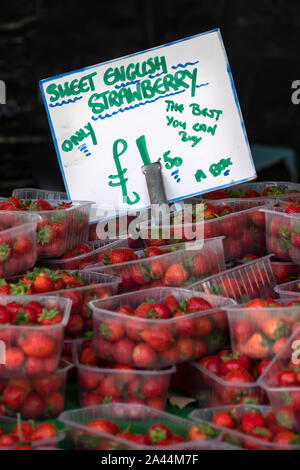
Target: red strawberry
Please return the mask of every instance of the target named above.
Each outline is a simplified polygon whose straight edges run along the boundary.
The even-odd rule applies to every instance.
[[[252,189],[248,189],[245,193],[245,197],[247,198],[251,198],[260,197],[260,195],[256,190]]]
[[[32,247],[32,243],[28,237],[24,236],[19,236],[16,240],[14,244],[13,248],[16,253],[23,254],[29,251]]]
[[[102,403],[102,399],[98,394],[91,392],[86,394],[82,397],[80,404],[83,408],[87,407],[100,405]]]
[[[0,436],[0,448],[11,447],[12,447],[19,442],[19,440],[17,436],[15,436],[7,434],[2,434],[4,435]]]
[[[177,300],[174,295],[170,295],[164,300],[164,304],[167,306],[171,313],[174,313],[175,311],[179,311],[180,308]]]
[[[112,341],[113,342],[118,340],[124,336],[124,328],[121,322],[113,321],[107,321],[101,323],[99,330],[100,335],[107,339],[108,341]]]
[[[212,305],[210,303],[203,299],[199,297],[192,297],[188,300],[186,309],[188,313],[196,312],[201,311],[212,309]]]
[[[148,318],[165,319],[170,318],[171,314],[171,313],[168,307],[164,304],[160,303],[157,303],[152,306],[151,310],[149,310],[147,316]]]
[[[113,434],[117,434],[119,430],[118,425],[106,419],[102,418],[103,419],[99,418],[88,423],[86,426],[95,430],[102,433]]]
[[[145,251],[145,257],[152,257],[161,255],[165,253],[165,252],[157,247],[153,246],[152,247],[148,247]]]
[[[66,328],[67,332],[71,337],[75,337],[80,335],[84,329],[85,325],[84,320],[79,314],[72,314],[69,319],[69,321]]]
[[[49,310],[47,309],[43,309],[42,313],[38,316],[38,320],[40,325],[45,326],[58,324],[62,322],[62,316],[58,310],[54,309]]]
[[[207,259],[203,254],[199,253],[198,253],[193,257],[192,261],[192,265],[190,269],[193,274],[197,276],[202,276],[206,274],[209,270],[209,266],[207,260]]]
[[[284,212],[287,213],[300,213],[300,204],[299,204],[295,203],[297,204],[292,204],[285,208]]]
[[[218,426],[224,427],[232,429],[236,428],[235,427],[235,421],[233,417],[230,413],[230,412],[221,411],[216,413],[215,414],[213,418],[212,423]]]
[[[134,347],[134,343],[130,340],[127,338],[122,338],[114,343],[113,342],[112,350],[112,354],[116,362],[120,363],[129,364],[132,362],[132,359]]]
[[[106,264],[117,264],[126,262],[137,259],[137,255],[136,254],[132,249],[128,248],[116,248],[111,251],[105,259],[104,262]]]
[[[23,364],[25,359],[22,349],[15,347],[8,347],[10,348],[6,348],[5,355],[5,368],[10,371],[16,370],[20,368]]]
[[[95,353],[93,348],[92,347],[88,347],[84,349],[83,348],[80,354],[80,363],[83,364],[93,366],[97,366],[98,364],[98,357]]]
[[[242,244],[240,240],[234,238],[228,237],[227,236],[223,242],[224,252],[227,260],[228,259],[232,259],[237,258],[241,255],[242,249]]]
[[[31,440],[34,441],[50,439],[56,437],[57,433],[55,425],[52,423],[46,422],[38,425],[32,433]]]
[[[210,356],[202,359],[198,362],[198,364],[211,372],[217,375],[219,375],[220,371],[220,367],[221,361],[219,357],[217,356]]]
[[[6,283],[7,282],[3,279],[0,279],[0,295],[10,295],[11,289],[10,285]]]
[[[167,268],[166,273],[165,271],[164,281],[166,285],[177,286],[183,285],[187,280],[188,278],[188,274],[186,270],[182,265],[178,264],[173,264]]]
[[[168,350],[171,346],[173,340],[173,336],[170,329],[161,327],[153,327],[155,328],[144,329],[141,334],[141,338],[147,343],[156,351],[164,351]]]
[[[148,317],[148,313],[152,308],[153,304],[149,302],[143,302],[136,308],[134,312],[135,316],[137,316],[142,318],[146,318]]]
[[[49,376],[44,376],[33,379],[32,384],[35,390],[41,395],[45,397],[51,395],[57,391],[61,384],[61,382],[60,378],[56,375],[51,375]]]
[[[29,357],[26,362],[25,368],[27,376],[30,377],[34,377],[40,375],[44,372],[44,364],[42,359],[34,357]]]
[[[32,424],[25,422],[23,422],[16,424],[13,428],[10,434],[19,438],[21,437],[21,441],[27,442],[31,441],[31,436],[34,429],[32,425]]]
[[[11,314],[9,310],[6,307],[2,305],[0,305],[0,324],[3,324],[10,323],[11,319]]]
[[[134,310],[130,306],[126,305],[122,305],[115,311],[118,313],[122,313],[128,315],[132,315],[134,314]]]
[[[55,344],[53,338],[46,334],[38,331],[34,331],[27,336],[22,343],[22,348],[25,353],[29,356],[37,357],[42,358],[49,356],[54,352],[55,348]]]
[[[174,318],[178,318],[178,321],[174,322],[174,329],[176,333],[177,336],[184,337],[188,337],[193,336],[197,327],[197,323],[195,318],[184,318],[187,315],[183,312],[176,312],[173,317]],[[179,318],[183,318],[180,321]]]
[[[252,324],[251,322],[247,320],[242,319],[236,321],[233,326],[232,332],[234,337],[237,342],[242,342],[242,343],[246,342],[251,335],[252,333]]]
[[[160,396],[167,392],[168,388],[168,382],[164,381],[163,377],[148,377],[150,378],[146,379],[142,386],[142,387],[141,391],[144,396],[148,398],[153,397]]]
[[[104,397],[121,397],[123,389],[122,385],[118,383],[117,382],[114,377],[106,376],[101,382],[97,390],[98,394]]]
[[[3,399],[4,405],[13,410],[15,410],[19,409],[22,405],[23,404],[28,392],[25,388],[15,385],[11,385],[7,387],[6,387],[3,392]]]
[[[221,358],[220,371],[221,375],[225,375],[229,373],[231,371],[235,369],[238,369],[243,368],[247,370],[249,370],[250,366],[250,362],[248,358],[246,356],[239,353],[235,353],[237,354],[231,354]]]
[[[240,368],[233,369],[231,370],[225,375],[224,380],[231,382],[245,383],[249,383],[253,382],[253,379],[250,374],[246,369],[240,367]]]
[[[251,410],[245,413],[244,413],[241,419],[240,424],[242,431],[246,433],[247,434],[251,434],[255,429],[256,428],[261,427],[265,427],[265,423],[264,418],[260,412],[256,410]]]
[[[37,314],[41,314],[43,310],[43,306],[39,303],[34,301],[28,302],[27,307],[33,308],[32,309],[36,310]]]
[[[62,293],[61,296],[64,298],[70,299],[72,301],[71,314],[79,314],[81,310],[83,305],[83,301],[82,294],[73,290],[74,291],[67,291]]]
[[[38,394],[34,393],[30,393],[26,398],[22,406],[21,411],[22,416],[26,419],[35,419],[43,415],[44,411],[45,413],[46,404],[43,398]]]
[[[156,362],[157,358],[157,356],[155,352],[152,347],[148,344],[145,344],[142,343],[138,344],[134,347],[132,355],[132,359],[136,367],[143,368],[149,368],[153,367]]]
[[[36,277],[31,286],[33,292],[38,293],[50,292],[50,291],[54,290],[54,286],[51,277],[45,273],[42,273]]]
[[[7,203],[13,204],[16,208],[20,208],[22,204],[22,202],[20,198],[15,196],[12,196],[7,199]]]
[[[35,200],[37,201],[32,201],[29,207],[29,210],[37,211],[52,210],[53,208],[53,207],[48,201],[44,200]]]
[[[286,387],[291,387],[297,385],[297,377],[294,371],[290,370],[285,370],[281,372],[278,377],[278,381],[279,385]]]

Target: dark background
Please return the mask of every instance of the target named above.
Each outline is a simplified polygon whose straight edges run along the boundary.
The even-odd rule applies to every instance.
[[[7,105],[0,105],[0,195],[9,195],[14,187],[39,187],[51,189],[64,189],[49,128],[38,85],[40,79],[97,63],[212,29],[220,26],[236,86],[250,143],[289,147],[293,148],[300,154],[299,130],[300,107],[291,103],[291,82],[300,78],[300,2],[291,0],[216,0],[212,1],[196,0],[109,0],[8,0],[2,1],[0,11],[0,78],[6,82],[7,92]],[[290,175],[283,163],[261,172],[260,178],[290,179]]]

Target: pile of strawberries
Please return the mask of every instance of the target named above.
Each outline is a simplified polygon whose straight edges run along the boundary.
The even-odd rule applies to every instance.
[[[35,267],[32,271],[29,271],[15,283],[10,283],[0,278],[0,294],[5,295],[24,295],[43,294],[56,292],[58,296],[72,300],[71,313],[70,318],[66,328],[66,339],[79,337],[92,330],[92,312],[88,304],[89,301],[107,297],[113,295],[110,286],[98,285],[94,282],[87,282],[84,278],[80,271],[74,272]]]
[[[265,359],[273,356],[278,353],[289,337],[300,325],[300,303],[296,301],[282,302],[280,303],[273,299],[254,299],[243,306],[243,314],[238,314],[229,312],[229,322],[232,338],[232,345],[236,351],[247,356],[252,359]],[[276,314],[274,313],[275,308]]]
[[[85,340],[78,349],[74,363],[79,362],[78,368],[78,381],[80,397],[80,403],[82,407],[93,406],[103,404],[116,403],[139,404],[150,406],[163,411],[166,403],[172,369],[159,371],[139,371],[133,367],[127,364],[110,362],[101,360],[96,356],[92,346],[92,340]]]
[[[0,340],[5,343],[5,363],[0,366],[0,376],[10,376],[25,375],[29,377],[34,377],[55,370],[60,358],[64,336],[63,318],[64,312],[57,305],[52,308],[47,308],[39,302],[30,302],[26,304],[21,304],[14,301],[0,306]]]
[[[297,351],[291,347],[288,347],[275,359],[263,380],[263,386],[267,392],[276,413],[276,417],[279,423],[293,430],[299,430],[300,404],[300,366],[293,356],[293,352]],[[299,337],[294,339],[294,341],[299,340]],[[299,349],[298,351],[298,359],[299,357]]]
[[[66,378],[63,372],[47,359],[44,364],[43,375],[37,376],[28,374],[24,377],[0,378],[0,393],[1,397],[0,410],[0,415],[11,416],[19,414],[25,419],[32,419],[53,418],[59,415],[63,411],[65,399],[65,386]]]
[[[240,208],[236,209],[235,204],[228,202],[228,205],[213,203],[205,201],[197,204],[195,209],[192,210],[192,222],[197,222],[197,215],[203,213],[204,221],[204,238],[212,238],[220,236],[225,236],[224,245],[224,250],[226,259],[234,259],[239,257],[248,252],[258,253],[263,254],[265,247],[265,215],[256,208],[254,204],[245,204],[245,209],[254,208],[246,213]],[[156,240],[149,238],[145,241],[149,245],[161,245],[183,241],[190,241],[185,236],[183,229],[182,229],[184,222],[191,223],[185,219],[185,213],[175,215],[173,223],[170,227],[171,238],[167,240],[162,239]]]
[[[0,425],[0,450],[6,448],[17,450],[32,450],[41,446],[43,441],[48,444],[56,438],[58,434],[56,428],[53,423],[47,422],[42,423],[34,427],[30,422],[19,422],[14,425],[10,432],[5,432],[4,428]]]
[[[9,282],[4,279],[1,279],[0,286],[0,295],[21,295],[44,294],[44,293],[66,289],[81,287],[87,285],[87,284],[82,278],[79,272],[75,273],[71,273],[67,271],[55,271],[50,269],[36,267],[32,270],[27,272],[24,276],[20,276],[17,282]]]
[[[225,349],[214,355],[207,356],[196,362],[188,365],[183,364],[178,366],[178,370],[173,379],[172,385],[175,389],[183,391],[189,396],[195,397],[201,407],[211,407],[223,405],[239,404],[253,404],[257,405],[266,403],[266,398],[265,394],[259,386],[253,388],[253,384],[261,376],[271,361],[267,359],[256,361],[251,360],[246,356],[239,353],[233,353],[229,350]]]
[[[120,289],[126,292],[146,288],[164,286],[183,286],[191,284],[204,277],[220,271],[220,262],[215,251],[205,246],[201,252],[194,250],[189,250],[179,249],[185,247],[170,247],[169,249],[152,246],[147,248],[142,254],[138,253],[140,257],[131,248],[117,248],[112,250],[106,254],[103,260],[102,267],[98,264],[95,268],[91,267],[91,270],[95,269],[100,272],[117,276],[121,278]]]
[[[231,411],[216,411],[211,422],[219,428],[225,428],[235,431],[232,433],[228,432],[223,436],[223,440],[239,447],[243,447],[248,450],[263,450],[270,449],[268,443],[276,444],[276,449],[292,449],[292,446],[299,446],[300,442],[300,436],[280,425],[271,411],[264,415],[259,409],[248,407],[237,417],[234,409]],[[260,445],[259,441],[263,441]]]
[[[38,257],[55,258],[60,256],[71,246],[81,243],[83,234],[87,234],[88,226],[88,216],[79,208],[74,207],[71,202],[62,202],[55,205],[45,200],[22,200],[16,196],[12,196],[5,201],[0,202],[0,211],[10,212],[14,211],[35,213],[41,216],[37,224],[37,253]]]
[[[23,217],[16,214],[12,215],[0,212],[0,277],[9,277],[26,270],[32,267],[36,261],[36,244],[35,223],[24,225],[25,221]],[[28,218],[28,222],[33,221]]]
[[[203,440],[215,438],[218,433],[211,429],[208,436],[201,430],[201,426],[191,426],[186,436],[177,432],[173,432],[165,424],[159,423],[151,425],[144,433],[131,431],[129,422],[127,429],[120,429],[119,425],[113,421],[103,418],[98,418],[87,423],[86,426],[92,430],[102,433],[110,434],[116,438],[124,440],[137,445],[162,448],[168,446],[172,446],[191,441]],[[87,432],[77,430],[73,436],[73,444],[76,450],[111,450],[124,449],[124,444],[115,440],[97,436],[97,434],[92,435]]]
[[[96,353],[103,359],[130,365],[146,369],[166,366],[203,357],[207,353],[216,351],[225,346],[227,326],[225,311],[213,309],[210,303],[200,297],[195,296],[180,304],[173,294],[159,302],[150,298],[140,304],[134,309],[129,305],[120,305],[116,312],[121,315],[94,314],[94,330],[98,336],[94,336]],[[210,314],[205,315],[201,312],[212,310]],[[193,315],[194,311],[199,313]]]
[[[61,210],[69,208],[72,206],[72,202],[64,202],[57,204],[57,206],[52,205],[49,201],[43,200],[33,200],[29,199],[23,200],[15,196],[13,196],[8,198],[8,199],[4,201],[0,201],[0,210],[5,211],[35,211],[33,212],[42,211]]]

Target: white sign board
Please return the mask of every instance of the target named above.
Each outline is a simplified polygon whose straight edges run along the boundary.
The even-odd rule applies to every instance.
[[[168,200],[172,202],[211,190],[254,179],[256,175],[241,113],[229,66],[219,29],[128,56],[40,81],[43,98],[68,196],[73,199],[86,199],[95,201],[98,205],[113,206],[120,209],[138,210],[150,206],[144,175],[141,171],[142,165],[160,160],[162,164],[165,187]]]

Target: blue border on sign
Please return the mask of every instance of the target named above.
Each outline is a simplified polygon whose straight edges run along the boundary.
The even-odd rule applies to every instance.
[[[157,50],[162,48],[167,47],[202,36],[214,33],[217,33],[224,56],[227,67],[227,71],[229,78],[234,98],[240,119],[241,124],[250,159],[253,169],[256,175],[256,171],[252,156],[250,147],[241,110],[228,59],[219,27],[212,30],[175,41],[121,57],[122,58],[113,59],[97,64],[61,74],[48,78],[40,80],[39,84],[41,91],[43,100],[46,110],[47,116],[59,164],[68,198],[71,199],[71,197],[67,183],[58,146],[56,137],[51,119],[47,102],[43,87],[44,84],[55,79],[85,71],[90,70],[96,67],[102,66],[142,54]],[[169,200],[170,203],[178,201],[208,192],[215,191],[228,187],[228,183],[220,186],[209,189],[181,197]],[[236,181],[232,185],[240,184],[257,178],[257,176],[253,176],[246,179]],[[147,209],[152,206],[145,206],[144,208],[138,209],[139,211]]]

